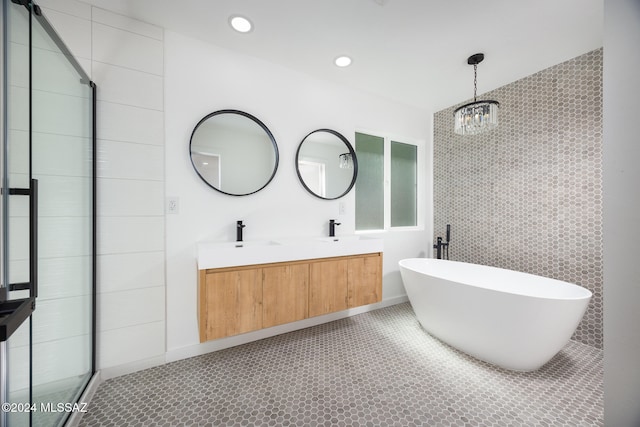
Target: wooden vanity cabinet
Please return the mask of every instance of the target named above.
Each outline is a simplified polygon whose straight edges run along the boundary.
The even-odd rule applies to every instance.
[[[263,328],[269,327],[304,319],[308,317],[309,283],[309,268],[308,263],[290,264],[262,268],[263,288]]]
[[[243,269],[225,269],[200,271],[200,342],[243,333],[263,328],[263,311],[262,307],[263,293],[261,268],[245,268]]]
[[[350,308],[380,302],[382,299],[382,258],[381,254],[371,254],[371,255],[359,257],[352,257],[348,259],[348,307]]]
[[[382,253],[369,254],[249,266],[199,270],[199,325],[201,342],[248,332],[381,301],[382,293]]]
[[[337,311],[348,309],[348,260],[343,258],[321,260],[310,263],[309,317],[312,317]]]

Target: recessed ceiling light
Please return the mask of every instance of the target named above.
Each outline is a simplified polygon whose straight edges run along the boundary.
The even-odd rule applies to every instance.
[[[350,57],[346,56],[340,56],[336,58],[334,62],[336,66],[341,67],[346,67],[352,64],[352,60]]]
[[[253,26],[250,20],[242,16],[238,15],[234,15],[229,18],[229,22],[232,28],[237,31],[243,33],[247,33],[252,30]]]

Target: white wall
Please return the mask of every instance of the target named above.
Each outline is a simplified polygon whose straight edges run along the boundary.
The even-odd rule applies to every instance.
[[[235,239],[235,220],[244,220],[246,227],[244,231],[246,240],[275,237],[327,235],[328,219],[337,218],[342,224],[336,233],[349,234],[355,230],[353,191],[342,199],[346,208],[345,216],[338,215],[339,201],[325,201],[309,195],[298,181],[294,164],[296,150],[301,139],[311,131],[320,128],[331,128],[341,133],[353,143],[355,129],[366,129],[422,141],[420,159],[423,168],[430,162],[431,148],[423,141],[431,141],[431,112],[402,106],[374,96],[317,80],[303,74],[260,60],[239,54],[174,33],[165,31],[166,182],[166,196],[179,198],[179,214],[166,216],[167,266],[167,345],[170,359],[200,353],[204,347],[198,344],[196,241],[230,241]],[[194,127],[205,114],[222,109],[238,109],[256,116],[274,133],[280,152],[280,166],[272,183],[257,194],[244,197],[233,197],[215,192],[196,176],[189,159],[189,138]],[[404,295],[397,266],[398,259],[426,254],[431,230],[428,224],[427,230],[384,232],[385,243],[383,299],[388,300]],[[426,200],[432,200],[431,178],[422,180],[422,212],[426,212]]]
[[[51,23],[97,85],[98,89],[97,122],[98,150],[96,154],[98,163],[98,338],[97,362],[105,377],[121,373],[124,365],[144,367],[164,362],[165,349],[164,206],[164,86],[163,29],[105,11],[74,0],[40,0],[40,4]]]
[[[640,139],[638,135],[638,112],[640,53],[637,44],[640,39],[640,2],[636,0],[604,1],[605,12],[604,51],[604,147],[603,155],[604,199],[604,277],[605,425],[613,427],[628,427],[640,425],[640,312],[640,266],[638,259],[640,252],[640,193],[637,188],[640,181]]]

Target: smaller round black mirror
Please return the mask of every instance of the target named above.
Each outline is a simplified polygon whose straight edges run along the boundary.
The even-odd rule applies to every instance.
[[[299,144],[296,155],[296,170],[301,183],[306,190],[318,198],[329,200],[337,199],[347,194],[353,187],[356,181],[358,166],[356,154],[348,140],[342,134],[330,129],[318,129],[308,134]]]
[[[275,139],[269,129],[257,118],[247,113],[236,110],[221,110],[209,114],[199,121],[192,133],[190,143],[190,153],[191,161],[196,172],[209,186],[222,193],[237,196],[249,195],[261,190],[271,182],[277,170],[279,159],[279,152]]]

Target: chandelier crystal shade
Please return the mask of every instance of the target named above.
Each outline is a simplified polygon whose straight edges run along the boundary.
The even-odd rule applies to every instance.
[[[351,153],[344,153],[339,155],[339,168],[344,169],[353,169],[353,161]]]
[[[468,58],[468,64],[474,66],[474,95],[473,102],[464,105],[456,109],[454,113],[455,121],[455,125],[454,130],[456,134],[465,135],[472,135],[481,133],[495,128],[498,124],[498,114],[499,102],[492,100],[485,100],[477,101],[477,66],[484,58],[484,54],[478,53]]]

